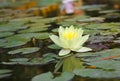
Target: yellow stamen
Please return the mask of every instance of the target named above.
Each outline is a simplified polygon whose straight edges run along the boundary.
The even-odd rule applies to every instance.
[[[76,37],[77,35],[77,33],[75,32],[66,32],[62,35],[68,40],[70,40]]]

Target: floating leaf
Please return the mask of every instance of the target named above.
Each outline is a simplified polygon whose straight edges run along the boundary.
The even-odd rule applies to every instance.
[[[120,50],[116,48],[116,49],[109,49],[109,50],[104,50],[99,52],[82,53],[82,54],[88,55],[88,56],[93,54],[93,57],[84,58],[83,60],[88,62],[97,62],[97,61],[102,61],[102,60],[105,60],[104,58],[112,57],[112,56],[118,56],[119,57],[118,55],[120,55]],[[79,54],[81,54],[81,53],[77,53],[79,57]],[[96,55],[96,57],[94,57],[94,55]],[[117,58],[117,57],[116,57]],[[112,59],[112,58],[111,59]],[[113,58],[114,59],[114,58]],[[107,59],[106,60],[107,60]],[[109,59],[108,59],[109,60]],[[116,63],[117,63],[117,62]]]
[[[89,65],[95,66],[99,68],[108,69],[119,70],[120,66],[120,65],[119,61],[109,60],[103,60],[99,61],[87,63]]]
[[[44,73],[36,76],[32,78],[32,81],[67,81],[71,80],[74,76],[74,74],[66,72],[64,72],[61,74],[62,75],[53,79],[54,76],[53,75],[51,72],[46,72],[48,73]]]
[[[112,42],[119,43],[120,43],[120,40],[115,40]]]
[[[30,60],[27,58],[15,58],[13,59],[9,59],[10,61],[15,62],[26,62]]]
[[[51,72],[46,72],[48,73],[44,73],[36,76],[32,78],[32,81],[52,81],[53,76],[54,77]]]
[[[29,41],[32,39],[30,38],[43,39],[49,38],[49,35],[51,34],[47,33],[22,33],[24,34],[19,34],[5,38],[5,40],[8,42],[3,43],[2,46],[4,46],[6,48],[15,47],[16,46],[20,46],[25,44]],[[1,46],[1,45],[0,44],[0,46]]]
[[[0,32],[9,31],[16,31],[20,29],[26,29],[27,27],[28,26],[24,26],[18,23],[14,23],[16,22],[12,23],[4,24],[0,25]]]
[[[107,71],[100,69],[80,69],[82,70],[78,69],[80,70],[74,70],[75,75],[82,76],[82,77],[86,77],[97,78],[97,79],[100,78],[116,78],[120,77],[120,71]]]
[[[13,32],[0,32],[0,38],[10,36],[14,34]]]
[[[20,46],[24,45],[28,42],[24,41],[10,41],[12,42],[3,43],[2,46],[4,48],[10,48]]]
[[[40,50],[40,48],[36,47],[29,47],[27,48],[23,48],[11,51],[8,52],[8,54],[19,54],[17,53],[23,54],[27,54],[36,52]]]
[[[12,70],[4,69],[0,69],[0,79],[3,78],[11,76],[11,74],[9,74],[13,71]]]
[[[0,74],[0,79],[3,78],[11,76],[13,74]]]
[[[32,38],[40,39],[44,39],[49,38],[50,33],[21,33],[23,34],[18,34],[13,37],[16,37],[21,38],[29,40]],[[8,38],[13,38],[11,37],[10,37]]]
[[[60,49],[62,48],[58,46],[55,44],[51,44],[53,45],[49,45],[48,48],[55,49]]]
[[[41,27],[37,26],[39,27],[31,27],[28,29],[19,31],[19,33],[24,33],[37,32],[45,31],[49,28]]]
[[[0,69],[0,74],[4,74],[12,72],[12,70],[2,69]]]
[[[43,18],[41,17],[36,17],[38,16],[34,17],[30,17],[18,18],[10,20],[10,22],[25,22],[25,23],[36,20],[41,19]]]

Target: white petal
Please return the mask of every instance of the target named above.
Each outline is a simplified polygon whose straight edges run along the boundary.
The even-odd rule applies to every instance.
[[[79,49],[83,44],[84,43],[86,42],[89,36],[90,35],[86,35],[82,37],[81,37],[74,46],[73,49]]]
[[[65,30],[64,29],[61,25],[58,30],[59,34],[60,37],[61,35],[62,34],[63,34]]]
[[[89,35],[86,35],[82,37],[80,41],[81,41],[80,45],[84,45],[82,44],[85,43],[89,37]]]
[[[77,32],[79,33],[79,37],[81,37],[84,31],[83,32],[82,28],[79,28]]]
[[[52,41],[57,45],[61,47],[61,44],[59,39],[58,36],[54,35],[51,35],[49,36]]]
[[[63,56],[69,54],[71,50],[62,49],[59,53],[59,56]]]
[[[77,52],[85,52],[93,50],[91,48],[83,47],[76,51]]]

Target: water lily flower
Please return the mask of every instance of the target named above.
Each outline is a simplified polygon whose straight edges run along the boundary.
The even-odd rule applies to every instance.
[[[57,45],[63,48],[59,53],[59,56],[63,56],[68,54],[72,51],[78,52],[82,52],[91,51],[92,49],[91,48],[83,47],[83,45],[87,40],[89,36],[89,35],[82,36],[83,32],[84,31],[80,28],[76,28],[72,25],[69,27],[63,28],[65,27],[60,26],[58,30],[59,34],[59,37],[55,35],[50,35],[50,39]]]

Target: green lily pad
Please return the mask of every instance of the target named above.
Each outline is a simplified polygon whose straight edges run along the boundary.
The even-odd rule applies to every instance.
[[[90,58],[92,57],[86,58],[85,58],[82,60],[89,62],[93,62],[102,61],[104,57],[105,58],[114,56],[118,56],[120,54],[120,50],[116,48],[117,49],[113,49],[105,50],[98,52],[94,52],[84,53],[80,54],[82,53],[77,53],[79,57],[80,56],[83,54],[85,54],[84,58],[85,57],[88,56],[92,56],[93,53],[93,57],[95,55],[98,57]],[[114,58],[113,57],[113,59],[114,59]],[[108,58],[108,60],[109,60],[109,59]]]
[[[36,47],[29,47],[27,48],[23,48],[11,51],[8,52],[8,54],[19,54],[17,53],[24,54],[28,54],[36,52],[40,50],[40,48]]]
[[[58,32],[58,28],[54,28],[53,30],[52,28],[52,32]]]
[[[24,45],[28,42],[28,40],[24,38],[22,38],[15,36],[11,36],[4,39],[5,42],[2,42],[0,46],[1,47],[6,48],[10,48]]]
[[[24,34],[19,34],[5,38],[4,40],[6,41],[4,42],[1,41],[1,43],[0,47],[7,48],[15,47],[24,45],[31,40],[31,38],[41,39],[45,39],[49,38],[50,33],[22,33]]]
[[[0,79],[3,78],[11,76],[13,74],[1,74],[0,77]]]
[[[111,28],[110,30],[105,31],[101,31],[100,34],[103,35],[115,35],[120,33],[120,29],[115,28]]]
[[[4,74],[12,72],[12,70],[4,69],[0,69],[0,74]]]
[[[20,34],[17,34],[13,36],[5,38],[7,39],[5,40],[16,40],[17,42],[18,39],[21,40],[29,41],[31,38],[42,39],[50,38],[49,37],[50,33],[24,33]]]
[[[10,48],[14,47],[21,46],[26,44],[26,42],[22,41],[10,41],[12,42],[3,43],[0,47],[6,48]]]
[[[108,78],[106,79],[112,78],[116,78],[120,77],[120,71],[107,71],[100,69],[80,69],[82,70],[78,69],[80,70],[74,70],[75,75],[84,77],[97,78],[97,79],[100,78]]]
[[[119,70],[120,66],[120,65],[119,61],[109,60],[103,60],[99,61],[87,63],[88,65],[92,65],[100,68],[107,69]]]
[[[9,59],[10,61],[15,62],[26,62],[30,60],[27,58],[15,58],[13,59]]]
[[[51,72],[46,72],[48,73],[44,73],[36,76],[32,78],[32,81],[40,81],[38,80],[43,81],[67,81],[71,80],[74,76],[74,74],[66,72],[64,72],[60,75],[62,76],[59,76],[53,79],[54,76],[53,75]]]
[[[39,58],[41,57],[35,58],[29,58],[31,59],[27,58],[18,58],[10,59],[9,58],[10,62],[2,62],[2,64],[7,65],[24,65],[28,66],[41,65],[45,65],[52,62],[56,62],[55,59],[56,58],[58,58],[58,56],[52,53],[46,53],[48,54],[44,54],[43,57]]]
[[[37,22],[42,23],[51,23],[56,21],[62,18],[62,17],[54,17],[50,18],[46,18],[38,19],[34,20],[36,19],[32,20],[30,21],[33,22],[39,23]],[[65,17],[63,17],[63,18],[64,18]]]
[[[81,59],[88,65],[96,66],[96,67],[105,69],[109,70],[113,69],[111,70],[119,70],[120,66],[120,65],[119,61],[114,60],[114,59],[119,58],[120,54],[120,50],[118,49],[109,49],[111,50],[106,50],[99,52],[93,52],[95,53],[91,52],[87,53],[82,53],[87,55],[83,56],[80,56],[78,53],[78,57],[81,57],[85,59]],[[93,57],[92,55],[93,53]],[[94,56],[95,55],[97,56]]]
[[[22,18],[18,18],[10,20],[10,22],[28,22],[40,19],[42,19],[42,17],[26,17]]]
[[[31,24],[27,24],[24,26],[33,27],[38,27],[38,26],[42,28],[45,28],[51,26],[49,24],[47,25],[43,23],[29,23]]]
[[[105,18],[99,17],[90,17],[92,18],[82,19],[77,20],[77,22],[83,23],[87,23],[96,22],[103,22]]]
[[[3,43],[8,42],[4,39],[0,39],[0,47],[3,46]]]
[[[25,29],[29,27],[25,26],[24,26],[18,23],[14,23],[16,22],[12,23],[4,24],[0,25],[0,32],[9,31],[16,31],[20,29]]]
[[[55,44],[51,44],[53,45],[49,45],[48,48],[55,49],[60,49],[62,48],[58,46]]]
[[[0,69],[0,79],[3,78],[11,76],[11,74],[9,74],[13,71],[12,70],[4,69]]]
[[[112,42],[119,43],[120,43],[120,40],[115,40]]]
[[[14,35],[14,32],[0,32],[0,38],[9,36]]]
[[[39,27],[31,27],[25,30],[22,30],[18,32],[21,33],[25,33],[34,32],[38,32],[45,31],[49,28],[43,27],[37,26]]]

